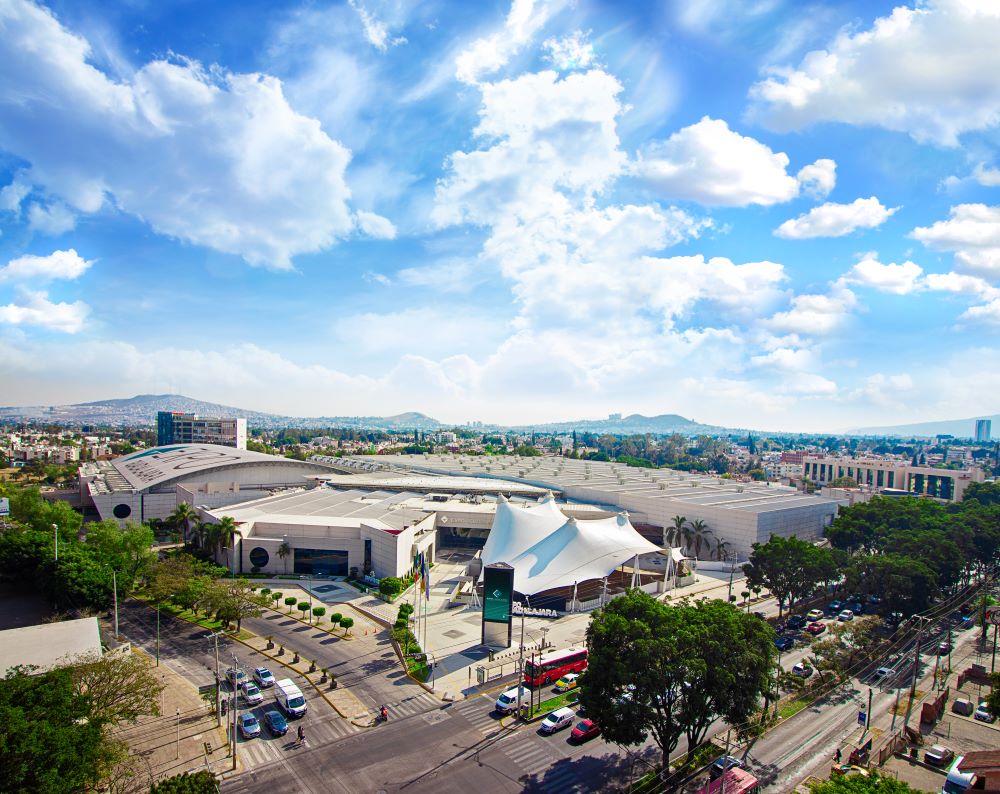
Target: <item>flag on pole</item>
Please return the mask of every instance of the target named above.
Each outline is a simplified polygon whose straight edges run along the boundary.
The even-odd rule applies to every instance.
[[[429,600],[429,568],[427,562],[426,557],[422,555],[422,564],[423,568],[422,573],[422,584],[424,591],[426,600]]]

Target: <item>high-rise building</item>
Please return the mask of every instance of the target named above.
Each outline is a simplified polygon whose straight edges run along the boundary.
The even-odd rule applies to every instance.
[[[988,443],[991,439],[991,420],[987,419],[978,419],[975,423],[975,441],[978,443]]]
[[[203,418],[194,414],[160,411],[157,416],[157,446],[183,443],[198,444],[212,444],[246,449],[247,434],[245,418]]]

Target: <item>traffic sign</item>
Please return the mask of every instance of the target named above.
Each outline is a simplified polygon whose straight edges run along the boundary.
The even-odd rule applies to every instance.
[[[985,615],[985,622],[989,625],[1000,625],[1000,606],[990,606],[986,608]]]
[[[867,711],[858,711],[858,724],[865,727],[867,720]]]
[[[0,498],[0,516],[6,516],[10,514],[9,498]]]

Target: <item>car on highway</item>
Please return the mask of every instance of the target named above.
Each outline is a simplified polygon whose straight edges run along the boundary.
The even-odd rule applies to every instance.
[[[805,629],[806,632],[814,636],[818,636],[825,632],[827,628],[826,624],[820,621],[816,621],[809,624]]]
[[[238,686],[246,680],[246,674],[242,669],[228,668],[226,671],[226,677],[231,684]]]
[[[792,638],[785,636],[777,636],[774,641],[775,647],[781,652],[787,651],[794,647],[794,641]]]
[[[578,673],[569,673],[562,676],[555,684],[555,688],[559,691],[567,691],[576,687],[578,683],[579,675]]]
[[[261,732],[261,728],[259,723],[254,714],[250,712],[246,712],[239,716],[238,725],[240,733],[245,740],[259,736]]]
[[[286,734],[288,730],[288,723],[282,714],[276,710],[268,710],[264,715],[264,722],[272,736],[282,736]]]
[[[568,707],[562,707],[552,712],[545,717],[540,726],[540,731],[547,734],[551,734],[572,725],[574,719],[576,715],[573,709]]]
[[[824,610],[816,609],[812,609],[806,614],[806,618],[810,623],[822,620],[825,615]]]
[[[854,619],[854,612],[849,609],[844,609],[837,615],[837,620],[842,622],[851,621]]]
[[[601,729],[596,723],[589,719],[584,719],[577,723],[571,731],[570,740],[574,742],[581,743],[595,737],[600,733]]]
[[[890,680],[895,674],[895,669],[888,666],[880,666],[873,675],[873,682],[880,682]]]
[[[834,600],[827,605],[826,609],[826,613],[830,615],[834,615],[841,611],[844,607],[843,603],[838,600]]]
[[[721,777],[727,770],[735,768],[743,768],[743,762],[737,757],[729,755],[723,755],[710,765],[709,770],[709,776],[711,780],[715,780]]]
[[[812,667],[807,662],[801,661],[792,666],[792,674],[803,678],[807,678],[811,676],[814,671]]]
[[[934,745],[925,751],[924,758],[925,762],[930,765],[939,767],[944,766],[950,762],[954,756],[954,752],[949,748],[939,745]]]
[[[265,667],[256,667],[252,674],[255,681],[260,688],[269,688],[275,685],[275,678],[269,669]]]
[[[244,681],[240,688],[242,697],[247,704],[252,705],[257,705],[263,702],[263,694],[256,684],[251,681]]]
[[[994,715],[992,714],[986,701],[982,701],[978,705],[974,713],[974,718],[977,720],[992,723],[995,719]]]
[[[795,614],[797,615],[791,615],[786,622],[786,627],[796,630],[802,628],[805,624],[807,622],[804,616]]]

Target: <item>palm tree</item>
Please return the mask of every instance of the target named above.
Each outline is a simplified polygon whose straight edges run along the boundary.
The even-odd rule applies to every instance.
[[[730,543],[727,541],[717,537],[715,540],[715,556],[718,561],[722,561],[728,557]]]
[[[184,544],[188,542],[191,529],[192,520],[197,519],[197,513],[188,502],[182,501],[176,507],[172,514],[168,517],[168,521],[175,526],[179,526],[183,527],[183,538]]]
[[[674,526],[669,528],[665,528],[664,533],[664,547],[671,546],[683,536],[685,525],[687,521],[686,517],[680,516],[673,517]]]
[[[285,572],[287,574],[287,558],[292,555],[292,550],[287,541],[283,541],[277,549],[277,554],[282,560],[284,564]]]
[[[223,516],[215,526],[218,540],[221,545],[226,551],[227,565],[229,567],[230,557],[230,551],[234,549],[235,543],[235,539],[241,535],[234,519],[228,516]],[[233,566],[235,569],[235,560],[233,560]]]
[[[691,548],[693,547],[695,558],[699,556],[703,545],[707,546],[709,543],[708,536],[712,534],[711,530],[707,526],[700,518],[690,523],[687,538]]]

